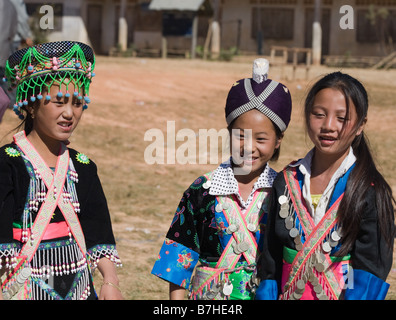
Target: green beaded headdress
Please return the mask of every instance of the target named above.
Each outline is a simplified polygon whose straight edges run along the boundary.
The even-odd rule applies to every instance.
[[[77,99],[84,100],[84,110],[89,102],[89,87],[94,75],[95,58],[92,48],[83,43],[71,41],[60,41],[58,42],[44,43],[17,51],[10,56],[6,64],[6,68],[5,73],[6,77],[5,81],[8,80],[12,87],[17,88],[16,97],[16,103],[13,110],[21,119],[25,118],[21,112],[21,107],[28,105],[28,98],[32,102],[43,99],[43,94],[46,93],[45,99],[50,99],[49,93],[51,87],[54,83],[59,85],[63,84],[67,87],[65,97],[70,97],[72,93]],[[69,85],[74,84],[74,92],[69,93]],[[62,97],[62,92],[59,92],[57,96]]]

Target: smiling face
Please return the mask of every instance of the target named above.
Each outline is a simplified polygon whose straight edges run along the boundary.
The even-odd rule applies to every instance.
[[[70,138],[82,115],[83,109],[83,102],[72,95],[70,97],[66,97],[66,86],[62,84],[61,86],[55,84],[52,85],[48,94],[50,98],[49,100],[45,99],[40,100],[39,106],[30,111],[33,116],[33,127],[32,132],[35,131],[43,140],[52,141],[65,141]],[[73,93],[74,89],[72,84],[69,84],[69,91]],[[61,91],[62,96],[58,95]]]
[[[276,148],[279,148],[282,138],[277,136],[273,123],[266,116],[256,109],[253,109],[243,114],[236,119],[232,125],[231,136],[231,149],[234,166],[238,168],[237,174],[258,176],[260,174],[267,163],[272,157]]]
[[[357,128],[358,119],[355,106],[350,100],[348,109],[345,98],[343,94],[340,90],[330,88],[326,88],[319,91],[316,95],[313,102],[312,108],[309,114],[308,125],[308,134],[316,148],[316,152],[324,155],[341,157],[347,154],[353,141],[363,130],[365,122]]]

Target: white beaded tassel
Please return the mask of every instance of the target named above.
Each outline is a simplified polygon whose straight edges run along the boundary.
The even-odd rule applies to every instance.
[[[269,61],[267,59],[263,58],[259,58],[254,60],[253,65],[253,73],[252,77],[254,81],[258,83],[262,83],[263,81],[267,80],[268,76],[269,65]]]

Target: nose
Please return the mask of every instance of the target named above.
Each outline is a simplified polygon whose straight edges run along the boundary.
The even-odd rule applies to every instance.
[[[329,115],[328,115],[323,122],[322,127],[323,130],[326,131],[335,131],[336,129],[335,124],[336,126],[336,117]]]
[[[71,99],[69,99],[69,100],[66,104],[66,101],[63,106],[63,110],[62,115],[64,118],[69,120],[70,119],[73,117],[73,107]]]
[[[243,146],[244,154],[245,156],[249,156],[254,153],[257,148],[255,141],[253,138],[251,130],[245,130],[245,136]]]

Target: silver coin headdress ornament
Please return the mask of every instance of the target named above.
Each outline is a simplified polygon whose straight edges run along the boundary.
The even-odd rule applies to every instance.
[[[95,56],[91,47],[83,43],[72,41],[61,41],[39,44],[32,47],[22,49],[17,51],[10,56],[6,64],[5,77],[2,81],[8,81],[12,88],[17,88],[16,97],[16,102],[13,108],[14,112],[23,120],[24,116],[21,111],[23,106],[27,106],[29,101],[34,102],[43,99],[51,100],[49,93],[52,85],[57,83],[60,87],[63,83],[66,87],[65,97],[68,98],[72,95],[84,103],[83,109],[87,108],[90,101],[89,96],[89,86],[94,76]],[[69,93],[69,85],[74,84],[74,91]],[[57,97],[62,97],[63,93],[59,92]]]

